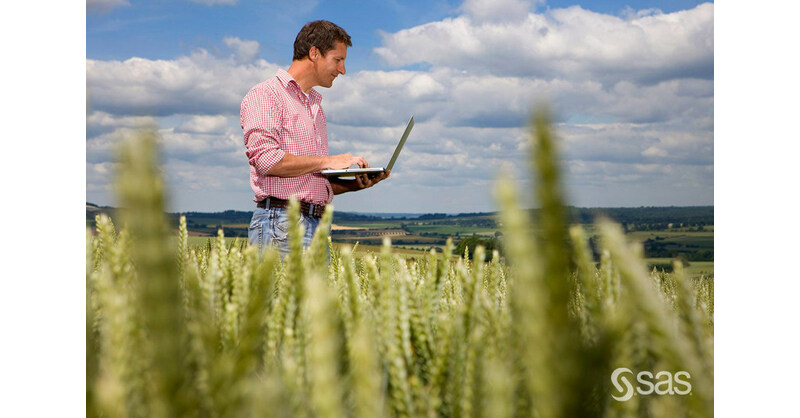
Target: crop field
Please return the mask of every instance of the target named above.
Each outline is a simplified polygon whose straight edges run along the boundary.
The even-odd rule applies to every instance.
[[[437,234],[441,234],[453,236],[460,234],[467,234],[465,235],[478,234],[493,235],[497,228],[470,226],[446,225],[437,225],[410,225],[407,227],[410,232],[431,232]]]
[[[345,246],[356,255],[365,255],[369,253],[380,254],[382,250],[382,245],[378,245],[364,244],[360,242],[350,244],[338,243],[331,243],[332,249],[335,253],[340,253]],[[217,245],[217,237],[197,237],[187,236],[186,241],[188,247],[198,251],[203,251],[208,248],[211,248]],[[402,246],[393,245],[392,250],[393,254],[402,256],[415,257],[423,257],[428,253],[423,249],[415,250],[403,248]],[[244,248],[247,244],[247,238],[226,238],[225,243],[226,247],[235,247],[240,250]],[[173,244],[177,246],[178,241],[176,237]]]
[[[624,223],[627,238],[642,245],[648,267],[671,271],[673,260],[681,260],[689,277],[714,276],[714,241],[713,208],[666,208],[621,208],[601,209],[571,208],[571,224],[585,228],[596,263],[600,255],[596,250],[597,234],[593,223],[601,211]],[[380,247],[384,236],[389,236],[396,251],[404,256],[416,258],[430,250],[443,251],[448,238],[453,239],[455,245],[463,247],[462,242],[477,238],[483,244],[494,243],[504,256],[502,248],[502,230],[498,214],[431,214],[394,218],[380,218],[375,215],[345,214],[334,215],[331,237],[335,246],[360,244],[363,248]],[[190,212],[185,214],[190,246],[210,245],[221,228],[227,237],[236,238],[238,246],[247,235],[247,228],[252,212],[242,211],[228,211],[220,213],[206,213]],[[87,203],[87,227],[95,228],[95,216],[99,213],[113,214],[113,208],[99,208]],[[177,232],[179,215],[171,213],[170,222]],[[470,253],[474,251],[475,243],[469,243]],[[533,233],[541,233],[540,229],[533,225]]]
[[[476,247],[471,258],[451,254],[454,244],[447,241],[444,253],[426,252],[413,259],[401,256],[388,237],[378,246],[333,245],[326,227],[319,228],[309,249],[302,249],[297,201],[289,208],[291,253],[282,260],[272,248],[260,253],[254,248],[220,234],[203,242],[189,235],[185,216],[176,235],[164,213],[164,197],[152,132],[125,146],[116,188],[122,204],[118,228],[108,215],[97,215],[94,232],[87,230],[86,274],[87,310],[87,416],[176,417],[180,416],[351,417],[464,417],[713,416],[714,278],[690,278],[680,261],[673,264],[672,272],[649,270],[640,244],[631,244],[620,225],[601,219],[591,229],[568,223],[548,125],[541,115],[535,127],[532,156],[541,210],[534,221],[520,206],[513,182],[504,180],[497,183],[505,255],[495,251],[483,263],[485,248]],[[650,373],[651,391],[628,392],[613,379],[621,371]],[[333,221],[330,209],[321,219],[324,226]]]
[[[355,228],[372,229],[390,229],[395,228],[399,226],[397,222],[389,220],[384,221],[347,221],[336,223],[338,225]]]
[[[383,245],[374,245],[357,243],[359,245],[339,244],[333,243],[333,252],[340,253],[345,248],[349,249],[357,256],[362,256],[371,255],[375,256],[379,254],[383,251]],[[408,258],[423,258],[429,253],[423,250],[417,250],[405,248],[392,244],[392,254]]]
[[[187,236],[187,243],[190,247],[198,249],[204,247],[211,246],[215,245],[216,237],[207,237]],[[230,238],[226,239],[226,245],[234,247],[241,248],[248,243],[247,238],[237,237],[239,238]]]
[[[713,277],[714,271],[714,262],[708,261],[691,261],[688,265],[683,267],[683,271],[687,276],[695,278],[704,277]],[[671,265],[674,261],[672,258],[646,258],[645,261],[649,268],[665,266]]]

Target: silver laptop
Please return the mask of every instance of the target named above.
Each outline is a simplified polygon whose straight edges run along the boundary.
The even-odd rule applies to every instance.
[[[346,176],[352,176],[356,174],[372,173],[373,174],[381,173],[386,171],[391,170],[403,147],[414,125],[414,118],[412,116],[408,123],[406,128],[392,156],[390,161],[386,167],[355,168],[339,169],[334,170],[330,169],[321,171],[321,174],[331,177]]]

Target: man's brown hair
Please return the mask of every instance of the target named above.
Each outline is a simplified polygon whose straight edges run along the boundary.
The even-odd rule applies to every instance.
[[[307,57],[312,46],[317,48],[323,56],[329,51],[333,49],[336,41],[342,42],[349,47],[352,46],[351,38],[344,29],[331,22],[324,20],[317,20],[306,24],[297,35],[294,45],[294,53],[293,60],[301,60]]]

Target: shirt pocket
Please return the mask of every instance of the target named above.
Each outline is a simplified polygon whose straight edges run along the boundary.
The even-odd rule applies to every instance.
[[[299,113],[294,113],[287,116],[284,121],[283,149],[291,154],[299,156],[313,156],[317,155],[317,147],[314,138],[314,128],[310,121],[309,117]]]

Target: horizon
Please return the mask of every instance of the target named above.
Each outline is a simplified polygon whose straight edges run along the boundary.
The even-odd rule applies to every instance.
[[[528,173],[528,118],[534,103],[547,99],[553,112],[566,201],[577,207],[714,206],[714,3],[693,1],[589,1],[489,0],[381,1],[369,3],[279,0],[269,4],[244,0],[177,2],[88,0],[86,26],[86,82],[89,106],[86,117],[86,199],[113,206],[112,185],[115,146],[143,126],[158,130],[170,211],[253,210],[254,206],[238,113],[241,100],[249,88],[290,64],[293,38],[305,22],[323,17],[344,27],[354,40],[348,51],[347,74],[338,78],[331,89],[318,88],[327,117],[330,153],[363,155],[372,166],[387,160],[409,116],[414,113],[416,125],[390,179],[370,190],[337,196],[332,203],[341,211],[423,213],[434,205],[438,213],[497,212],[492,190],[498,171],[507,171],[524,193],[533,189]],[[532,196],[520,196],[531,207]]]
[[[348,210],[340,210],[336,209],[336,212],[344,213],[368,215],[426,215],[443,214],[449,216],[458,215],[487,214],[496,213],[500,211],[457,212],[443,212],[439,211],[417,212],[364,212]],[[591,210],[608,209],[647,209],[670,208],[695,208],[714,207],[714,205],[691,205],[679,206],[675,205],[657,206],[618,206],[590,207],[569,205],[565,205],[566,208]],[[225,210],[213,211],[192,210],[178,211],[166,211],[167,214],[196,213],[222,213],[231,211],[238,212],[252,212],[252,210],[224,209]],[[86,202],[87,206],[91,205],[100,209],[119,209],[115,206],[99,205],[92,202]],[[523,207],[522,210],[538,210],[538,207]]]

